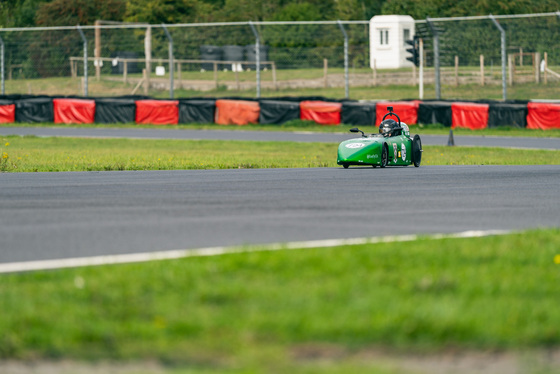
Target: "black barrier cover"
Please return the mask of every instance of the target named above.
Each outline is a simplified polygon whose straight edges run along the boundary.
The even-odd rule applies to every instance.
[[[52,97],[34,97],[32,98],[23,98],[19,100],[16,100],[16,122],[54,122],[54,116],[53,101]]]
[[[504,126],[508,126],[520,128],[527,128],[527,113],[528,115],[527,103],[490,103],[489,108],[488,127],[490,128]]]
[[[418,116],[418,124],[430,124],[439,123],[447,127],[451,127],[452,123],[452,113],[451,102],[439,101],[427,101],[419,103]]]
[[[14,101],[13,100],[9,100],[1,99],[0,97],[0,105],[9,105],[14,104]]]
[[[189,99],[185,100],[179,100],[179,123],[204,123],[202,124],[214,123],[215,109],[215,99]]]
[[[259,124],[281,124],[291,120],[295,120],[300,118],[300,106],[299,102],[276,100],[260,100],[260,105]]]
[[[96,105],[95,112],[95,123],[102,123],[106,124],[113,123],[134,123],[136,119],[136,98],[96,98],[95,101]]]
[[[373,102],[359,102],[344,101],[342,104],[341,121],[343,124],[354,125],[358,125],[375,126],[376,118],[376,104]]]

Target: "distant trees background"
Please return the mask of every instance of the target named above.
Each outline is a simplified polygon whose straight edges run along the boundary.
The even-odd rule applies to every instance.
[[[0,0],[0,28],[47,26],[93,25],[96,20],[158,24],[263,21],[295,21],[368,20],[376,15],[391,14],[409,15],[416,19],[443,17],[554,12],[559,9],[559,0],[516,0],[500,1],[478,0],[95,0]],[[343,55],[339,52],[343,42],[338,26],[299,25],[290,27],[268,26],[259,28],[262,43],[270,47],[269,58],[283,68],[321,66],[325,57],[333,67],[342,64]],[[79,56],[83,52],[79,33],[48,30],[34,33],[14,32],[4,34],[9,46],[6,57],[10,64],[22,65],[27,77],[39,76],[44,77],[68,74],[59,66],[68,66],[68,56]],[[448,23],[450,32],[442,36],[441,48],[443,63],[448,63],[456,55],[460,56],[461,63],[476,64],[480,54],[499,61],[499,35],[490,20],[464,23]],[[499,21],[508,33],[508,49],[524,47],[524,52],[549,51],[549,56],[560,59],[560,30],[557,26],[558,19],[533,18]],[[255,42],[250,27],[228,27],[183,28],[174,35],[176,58],[197,58],[203,44],[248,46]],[[132,52],[141,57],[144,51],[144,29],[103,30],[103,56],[112,56],[120,51]],[[369,38],[367,25],[347,25],[346,30],[350,38],[351,66],[369,66]],[[153,28],[152,49],[154,56],[166,56],[167,40],[161,28]],[[93,44],[93,31],[87,30],[88,41]]]
[[[91,24],[97,19],[120,21],[154,23],[174,23],[252,21],[351,20],[365,20],[379,14],[407,14],[418,20],[428,17],[445,17],[495,14],[513,14],[557,11],[559,6],[558,0],[522,0],[500,1],[476,0],[127,0],[1,0],[0,5],[0,27],[22,27]]]

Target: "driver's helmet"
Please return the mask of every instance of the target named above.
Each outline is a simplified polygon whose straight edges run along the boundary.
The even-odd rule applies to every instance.
[[[409,127],[406,123],[402,122],[401,121],[402,133],[406,136],[410,136],[410,132]]]
[[[379,128],[379,132],[380,134],[387,135],[391,133],[394,128],[398,127],[398,125],[396,121],[392,119],[387,119],[383,121],[382,121]]]

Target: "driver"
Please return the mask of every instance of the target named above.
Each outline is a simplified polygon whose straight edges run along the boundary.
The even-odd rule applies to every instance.
[[[383,135],[384,136],[391,136],[394,129],[398,127],[398,125],[396,121],[392,119],[387,119],[383,121],[382,121],[379,127],[379,133]]]

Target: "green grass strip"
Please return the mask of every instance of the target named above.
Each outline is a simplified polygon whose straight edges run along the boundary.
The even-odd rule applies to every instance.
[[[473,239],[422,239],[410,242],[372,244],[288,251],[237,253],[212,257],[186,258],[180,260],[0,275],[0,359],[153,360],[171,365],[192,366],[224,372],[254,367],[254,372],[279,371],[297,364],[297,353],[311,346],[328,347],[349,354],[374,347],[384,347],[392,351],[433,353],[451,348],[461,350],[507,350],[546,349],[560,346],[560,310],[557,305],[560,276],[560,229],[549,229]]]
[[[52,138],[9,136],[1,138],[0,151],[0,171],[11,172],[95,171],[130,170],[226,169],[247,168],[289,168],[336,167],[337,144],[333,143],[257,142],[252,141],[178,140]],[[482,165],[560,164],[560,151],[552,151],[465,147],[426,146],[422,161],[424,165]]]
[[[20,127],[50,127],[79,128],[118,128],[151,129],[174,131],[175,130],[211,130],[234,131],[257,131],[280,132],[301,132],[324,133],[342,133],[349,134],[349,129],[356,126],[344,124],[337,126],[321,125],[312,121],[302,120],[294,120],[279,124],[251,124],[240,126],[233,125],[203,124],[184,124],[164,126],[144,125],[140,125],[132,123],[126,124],[74,124],[30,123],[4,124],[7,127],[13,126]],[[560,138],[560,130],[553,129],[544,131],[506,126],[490,128],[479,130],[472,130],[465,128],[459,128],[453,129],[453,133],[457,135],[470,136],[496,136],[519,137]],[[412,134],[427,135],[448,135],[451,128],[438,124],[431,124],[427,125],[410,125]],[[366,133],[378,133],[378,128],[374,126],[357,126],[361,129]]]

